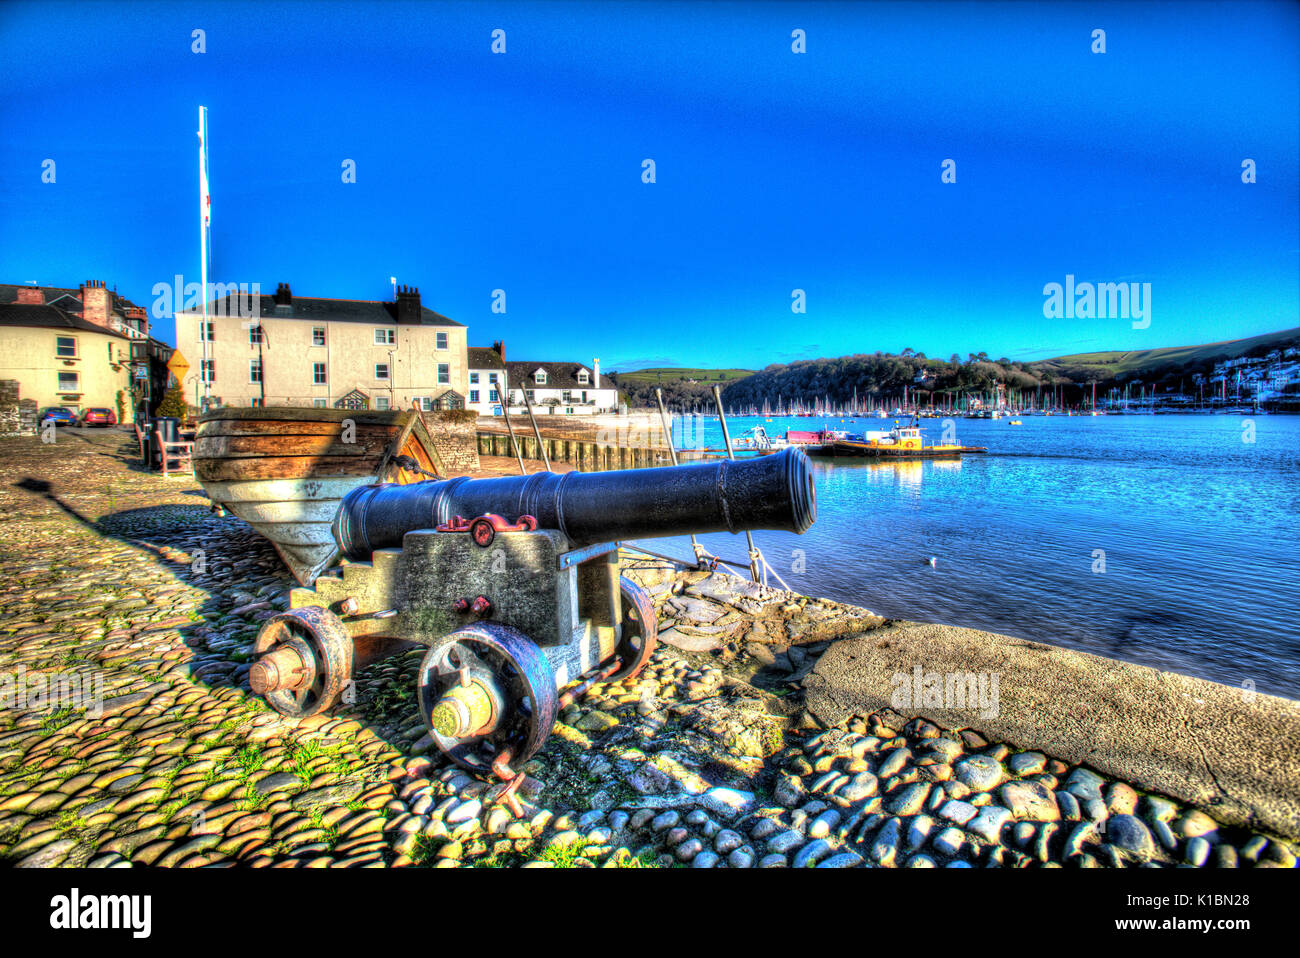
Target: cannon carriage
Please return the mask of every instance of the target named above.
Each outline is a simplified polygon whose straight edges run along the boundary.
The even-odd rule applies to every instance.
[[[620,572],[620,541],[695,533],[771,529],[804,532],[815,520],[815,493],[804,453],[791,449],[760,459],[598,473],[540,473],[512,478],[435,480],[405,485],[381,484],[358,487],[344,497],[332,526],[342,562],[305,587],[291,590],[289,609],[267,620],[256,641],[249,685],[281,714],[303,718],[329,709],[344,693],[355,673],[381,658],[422,646],[426,648],[417,676],[419,709],[435,746],[453,761],[479,775],[515,783],[517,768],[543,746],[561,708],[595,683],[636,676],[657,646],[657,619],[648,593]]]

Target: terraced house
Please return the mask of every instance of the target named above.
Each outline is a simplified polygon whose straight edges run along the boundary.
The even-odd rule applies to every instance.
[[[0,284],[0,380],[17,380],[20,398],[34,400],[40,408],[62,406],[77,414],[88,408],[111,408],[120,422],[130,423],[148,396],[149,341],[146,311],[108,288],[103,281],[89,281],[77,289]],[[144,371],[141,377],[132,376],[133,361]]]
[[[250,295],[241,306],[234,291],[210,303],[206,328],[200,309],[176,313],[177,348],[191,365],[182,384],[187,402],[198,407],[206,396],[211,405],[255,406],[288,405],[359,409],[405,408],[417,401],[423,409],[465,408],[467,388],[467,327],[422,305],[418,288],[398,287],[394,301],[345,300],[294,296],[288,283],[280,283],[274,295],[260,295],[255,311]]]

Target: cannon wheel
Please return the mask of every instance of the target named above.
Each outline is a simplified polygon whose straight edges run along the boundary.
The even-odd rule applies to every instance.
[[[626,577],[620,577],[620,590],[623,612],[621,635],[617,651],[622,664],[620,670],[609,677],[606,682],[615,682],[632,677],[639,673],[649,661],[657,645],[658,619],[650,596],[644,589]]]
[[[417,681],[420,713],[435,745],[456,764],[482,775],[490,775],[494,759],[508,749],[516,769],[539,750],[553,729],[558,711],[558,697],[554,672],[539,648],[521,632],[509,626],[482,621],[453,632],[433,644],[422,661]],[[460,681],[463,673],[491,680],[501,712],[494,729],[486,734],[459,738],[440,735],[431,726],[431,711],[445,693]]]
[[[267,693],[263,698],[280,714],[294,718],[303,718],[320,713],[333,705],[352,676],[353,660],[353,642],[341,619],[321,606],[308,606],[282,612],[267,620],[258,634],[253,651],[259,656],[288,643],[302,652],[304,645],[310,657],[311,681],[300,690],[280,690]]]

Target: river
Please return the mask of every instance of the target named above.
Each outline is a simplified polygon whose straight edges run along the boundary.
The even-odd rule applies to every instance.
[[[868,607],[883,616],[983,629],[1189,674],[1248,689],[1300,699],[1300,416],[1133,415],[1096,417],[1022,417],[1022,427],[999,421],[953,419],[958,443],[988,447],[989,453],[953,461],[874,462],[814,459],[818,519],[806,534],[755,532],[756,544],[793,590]],[[733,437],[758,424],[773,435],[825,426],[856,431],[887,428],[892,420],[737,417],[728,421]],[[717,420],[676,420],[677,445],[722,446]],[[726,559],[745,560],[744,535],[704,536],[705,546]],[[661,539],[642,543],[659,551],[690,557],[687,540]],[[927,443],[941,439],[944,420],[921,420]]]

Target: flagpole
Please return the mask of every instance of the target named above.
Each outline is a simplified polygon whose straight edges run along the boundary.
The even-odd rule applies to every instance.
[[[200,224],[202,307],[202,323],[200,329],[200,338],[202,345],[202,361],[200,371],[204,400],[209,399],[210,387],[207,373],[209,354],[207,331],[208,325],[208,241],[210,210],[210,204],[207,163],[207,136],[206,107],[199,106],[199,138]],[[201,404],[206,407],[206,401]]]

